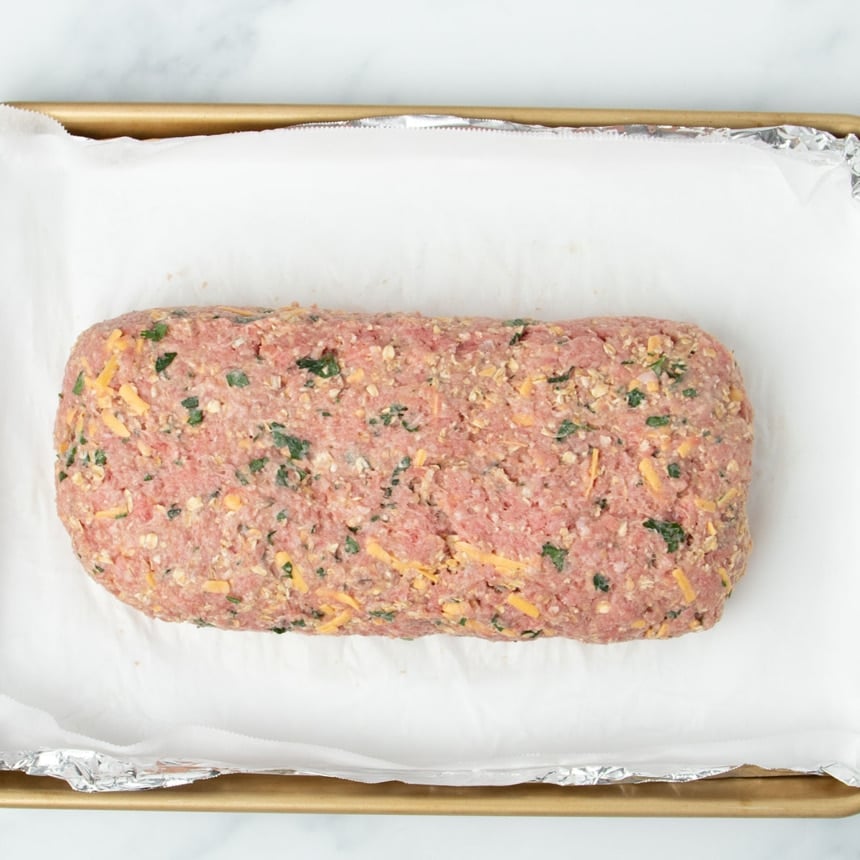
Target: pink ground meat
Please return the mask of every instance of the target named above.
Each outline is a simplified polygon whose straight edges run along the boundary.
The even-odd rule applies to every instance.
[[[56,425],[58,511],[86,570],[117,597],[155,618],[235,629],[413,637],[436,633],[518,640],[557,635],[593,642],[672,636],[713,626],[747,562],[750,542],[745,508],[751,471],[752,413],[735,360],[726,348],[695,326],[646,318],[607,318],[560,322],[424,317],[412,314],[351,314],[293,307],[272,311],[220,307],[141,311],[93,326],[80,336],[67,365]]]

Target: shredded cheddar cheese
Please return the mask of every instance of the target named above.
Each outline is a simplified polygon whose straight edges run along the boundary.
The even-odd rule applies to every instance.
[[[528,397],[532,393],[534,386],[533,380],[528,376],[520,385],[518,388],[518,393],[524,397]]]
[[[109,353],[113,353],[119,351],[124,351],[128,346],[127,342],[123,340],[123,331],[117,328],[112,330],[105,342],[105,350]]]
[[[687,604],[692,604],[696,597],[696,592],[683,570],[680,568],[676,568],[671,572],[678,585]]]
[[[230,593],[230,582],[226,580],[208,580],[203,584],[202,589],[205,592],[213,594],[219,594],[226,595]]]
[[[350,621],[353,616],[349,610],[345,610],[333,618],[316,627],[316,632],[324,634],[332,632],[343,626]]]
[[[255,310],[246,308],[241,308],[230,306],[219,306],[219,310],[234,314],[235,315],[243,317],[251,317],[258,316],[259,312]]]
[[[695,444],[692,439],[684,439],[677,448],[676,452],[680,457],[685,458],[689,456],[692,452],[694,450]]]
[[[505,602],[532,618],[538,618],[540,615],[540,611],[535,605],[516,593],[511,593]]]
[[[599,465],[599,457],[600,453],[598,448],[592,448],[591,453],[588,474],[585,491],[586,498],[591,495],[598,472]]]
[[[647,484],[654,494],[659,495],[662,491],[662,483],[653,465],[652,458],[648,457],[641,460],[638,468],[640,473]]]
[[[738,495],[738,491],[736,487],[731,487],[718,499],[716,504],[718,508],[722,508]]]
[[[459,553],[474,561],[490,565],[504,572],[514,572],[527,569],[529,565],[525,562],[515,560],[496,554],[484,551],[475,546],[457,538],[452,538],[451,544],[455,553]]]
[[[111,508],[97,511],[93,516],[97,519],[116,519],[126,516],[129,512],[127,507],[123,505],[119,505]]]
[[[240,496],[234,493],[226,494],[223,499],[224,506],[231,511],[237,511],[243,506],[243,502]]]
[[[99,374],[94,381],[94,385],[97,391],[101,393],[106,391],[118,368],[118,362],[115,354],[112,354]]]
[[[105,409],[100,414],[103,422],[109,430],[121,438],[128,438],[132,435],[123,422],[112,413],[109,409]]]
[[[136,388],[133,384],[125,383],[119,387],[119,395],[124,402],[128,405],[133,414],[141,415],[150,409],[150,405],[140,398]]]

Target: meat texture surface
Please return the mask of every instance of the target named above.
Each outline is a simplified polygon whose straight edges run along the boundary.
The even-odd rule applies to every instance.
[[[556,635],[597,643],[683,634],[712,627],[746,565],[750,547],[746,510],[752,447],[751,410],[735,360],[725,347],[694,325],[644,318],[604,318],[559,322],[425,317],[414,314],[354,314],[296,307],[275,310],[213,307],[139,311],[94,326],[80,336],[67,365],[55,430],[58,511],[89,574],[122,600],[156,618],[240,630],[414,637],[437,633],[516,641]]]

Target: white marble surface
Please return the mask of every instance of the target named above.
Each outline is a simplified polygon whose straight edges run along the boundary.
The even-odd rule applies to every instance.
[[[510,0],[366,0],[362,4],[339,0],[148,0],[5,0],[0,6],[0,100],[114,100],[541,105],[817,111],[860,114],[860,5],[852,0],[706,0],[695,4],[666,0],[531,0],[527,3]],[[375,858],[460,856],[481,857],[599,853],[604,856],[723,858],[860,858],[860,816],[842,820],[521,819],[79,812],[0,810],[0,857],[151,857],[156,838],[160,857],[211,858],[289,853],[294,856]]]

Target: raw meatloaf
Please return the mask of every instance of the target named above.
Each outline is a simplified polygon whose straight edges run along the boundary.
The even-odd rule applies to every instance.
[[[676,635],[713,626],[746,564],[750,543],[745,509],[751,464],[751,411],[735,361],[726,348],[695,326],[644,318],[607,318],[547,324],[526,319],[432,318],[406,314],[354,314],[291,307],[275,311],[216,307],[137,312],[93,326],[78,339],[66,370],[56,428],[58,509],[78,555],[89,573],[117,597],[155,618],[240,630],[412,637],[439,632],[511,641],[558,635],[596,643]]]

